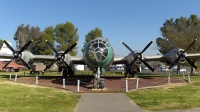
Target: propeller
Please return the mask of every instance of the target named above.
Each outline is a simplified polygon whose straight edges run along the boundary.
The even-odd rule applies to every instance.
[[[26,67],[30,70],[31,69],[26,62],[22,59],[21,60],[21,56],[20,58],[22,52],[32,43],[30,42],[33,42],[32,38],[28,43],[23,46],[19,51],[15,51],[10,45],[11,44],[8,44],[4,39],[3,41],[6,45],[13,53],[13,57],[3,68],[3,69],[11,62],[15,59],[20,59]]]
[[[57,51],[53,46],[47,39],[46,41],[47,43],[51,48],[54,52],[55,53],[55,57],[56,57],[54,61],[43,70],[43,72],[50,68],[54,63],[58,61],[62,61],[66,66],[69,66],[63,59],[64,55],[66,54],[74,48],[78,43],[78,42],[75,43],[71,46],[63,53],[58,53]],[[68,67],[70,68],[72,67]]]
[[[127,74],[131,67],[135,62],[135,61],[139,60],[143,62],[153,73],[154,71],[154,69],[147,63],[142,59],[142,54],[145,50],[146,52],[146,49],[153,43],[153,39],[142,51],[143,52],[137,53],[135,53],[134,59],[129,65],[126,69],[125,74]],[[134,53],[132,49],[122,41],[120,42],[129,50],[133,53]]]
[[[191,48],[191,46],[195,45],[194,44],[197,40],[196,38],[188,47],[185,51],[180,51],[179,50],[171,41],[168,40],[170,39],[165,39],[176,49],[178,49],[176,50],[180,52],[179,53],[178,58],[172,63],[168,69],[170,70],[171,68],[179,62],[181,58],[185,58],[189,64],[195,68],[196,70],[197,68],[193,62],[188,58],[187,58],[185,54],[187,51],[187,50]]]

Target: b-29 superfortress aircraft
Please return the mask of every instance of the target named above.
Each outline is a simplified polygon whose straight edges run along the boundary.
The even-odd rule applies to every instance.
[[[63,77],[68,75],[72,77],[74,74],[74,69],[73,64],[84,64],[88,66],[91,70],[94,70],[95,75],[95,79],[99,79],[101,77],[102,69],[102,68],[107,69],[112,65],[115,64],[124,64],[125,66],[125,76],[126,78],[129,74],[130,75],[134,76],[137,72],[140,72],[139,66],[140,68],[142,63],[148,67],[154,73],[154,69],[146,62],[153,61],[164,61],[168,64],[171,64],[169,68],[170,69],[175,65],[181,64],[185,62],[186,59],[190,65],[197,69],[197,68],[194,64],[189,58],[200,58],[200,53],[190,54],[186,53],[189,48],[198,40],[196,39],[194,40],[186,50],[185,50],[178,48],[171,42],[167,39],[168,42],[175,48],[164,55],[147,56],[143,56],[143,52],[145,52],[148,47],[154,42],[152,40],[141,52],[139,51],[134,51],[127,45],[123,42],[120,42],[131,52],[126,56],[122,57],[116,56],[115,57],[113,49],[112,47],[108,41],[102,38],[97,38],[93,40],[92,40],[86,44],[84,49],[83,56],[84,57],[71,56],[71,55],[67,53],[74,48],[77,44],[78,43],[75,43],[65,51],[63,52],[58,52],[51,44],[51,43],[46,40],[48,45],[49,45],[54,52],[55,55],[35,55],[30,52],[25,50],[31,43],[34,40],[31,40],[24,46],[19,50],[14,50],[4,39],[4,42],[7,46],[13,53],[14,54],[0,54],[0,58],[4,58],[11,59],[3,68],[5,68],[11,61],[15,61],[17,64],[21,64],[25,65],[28,69],[31,69],[28,64],[28,63],[36,61],[52,61],[52,63],[45,68],[44,71],[48,69],[49,69],[55,62],[58,67],[65,69],[65,72],[62,72]]]

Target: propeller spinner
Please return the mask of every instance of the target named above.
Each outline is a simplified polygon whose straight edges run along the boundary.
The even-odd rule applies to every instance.
[[[185,51],[180,51],[179,50],[171,41],[168,40],[170,39],[165,39],[176,49],[177,49],[178,52],[179,51],[179,54],[178,58],[172,63],[168,69],[170,70],[171,68],[179,62],[181,58],[185,58],[191,66],[193,66],[196,70],[197,68],[193,62],[188,58],[187,58],[185,54],[189,48],[192,48],[190,47],[194,45],[194,44],[197,40],[196,38],[188,47]]]
[[[55,60],[49,65],[45,68],[43,72],[50,68],[54,63],[58,61],[62,61],[66,66],[70,66],[63,60],[64,59],[64,55],[66,54],[74,48],[78,43],[78,42],[75,43],[71,46],[63,53],[58,53],[57,51],[53,46],[47,39],[46,41],[47,43],[51,48],[54,52],[55,54]],[[72,67],[68,67],[70,68]]]
[[[153,43],[153,39],[142,51],[143,52],[137,53],[134,55],[134,59],[129,65],[126,69],[125,72],[126,75],[130,69],[135,62],[136,60],[140,60],[141,61],[153,72],[154,72],[154,69],[146,62],[142,59],[142,54],[145,50],[146,52],[146,49]],[[132,49],[122,41],[121,43],[129,50],[133,53],[134,53]]]
[[[19,51],[15,51],[10,45],[11,44],[8,44],[4,39],[3,41],[6,45],[13,53],[13,57],[3,68],[3,69],[11,62],[15,59],[20,59],[26,67],[30,70],[31,69],[26,62],[22,59],[21,59],[20,55],[21,56],[22,51],[24,51],[31,43],[32,42],[33,42],[32,38],[28,43],[23,46]]]

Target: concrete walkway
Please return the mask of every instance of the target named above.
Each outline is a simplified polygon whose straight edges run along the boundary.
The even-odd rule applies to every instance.
[[[81,95],[81,99],[80,99],[78,104],[77,107],[76,112],[141,112],[144,110],[141,108],[133,102],[132,102],[130,98],[128,97],[123,93],[82,93]]]

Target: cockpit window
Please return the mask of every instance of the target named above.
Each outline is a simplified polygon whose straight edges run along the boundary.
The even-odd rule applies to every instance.
[[[105,49],[106,49],[106,47],[103,43],[99,43],[99,47]]]
[[[95,61],[100,62],[104,60],[108,55],[108,47],[111,45],[107,43],[104,39],[98,39],[100,38],[96,39],[91,42],[90,41],[89,54],[90,58]]]
[[[100,44],[102,41],[103,40],[99,40]]]

